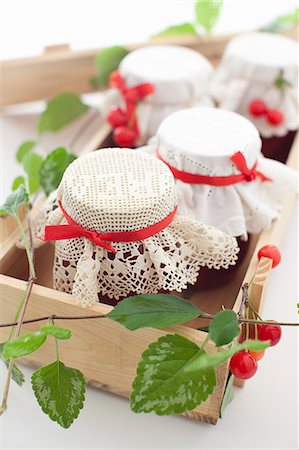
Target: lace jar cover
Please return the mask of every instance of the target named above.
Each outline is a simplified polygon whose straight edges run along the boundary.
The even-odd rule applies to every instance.
[[[218,269],[236,264],[238,250],[235,238],[227,235],[221,231],[188,218],[176,214],[177,196],[173,176],[165,164],[150,155],[128,149],[111,148],[97,151],[77,159],[67,168],[57,192],[57,204],[51,196],[36,221],[34,231],[45,229],[42,235],[47,240],[55,239],[54,288],[65,292],[72,293],[82,306],[90,305],[100,300],[103,295],[116,299],[122,298],[133,292],[137,294],[156,293],[161,289],[181,291],[186,288],[188,283],[195,284],[201,266]],[[139,233],[158,226],[159,230],[154,232],[144,239],[138,239]],[[121,234],[117,241],[106,241],[105,233]],[[138,233],[134,241],[123,242],[123,238],[133,233]],[[168,225],[161,228],[161,223],[168,219]]]
[[[177,110],[191,106],[199,105],[212,106],[213,104],[208,94],[208,86],[213,70],[212,66],[207,59],[194,50],[177,46],[157,45],[138,49],[128,54],[120,63],[119,72],[123,78],[127,88],[133,88],[144,83],[150,83],[154,90],[153,94],[144,96],[138,103],[136,111],[139,133],[138,144],[142,143],[155,134],[162,120],[168,115]],[[122,95],[114,89],[107,94],[104,110],[107,115],[113,104],[126,107]]]
[[[284,36],[262,32],[242,35],[232,39],[226,48],[221,62],[214,74],[210,86],[210,93],[219,105],[220,108],[231,110],[239,113],[250,119],[255,125],[263,137],[282,136],[298,128],[298,48],[296,42]],[[262,111],[252,113],[251,106],[255,100],[262,101],[264,106]],[[272,115],[269,119],[269,110]],[[273,109],[276,116],[273,116]],[[277,112],[279,115],[277,120]]]
[[[271,225],[272,220],[278,217],[281,204],[288,192],[296,190],[297,176],[295,171],[276,161],[265,158],[261,155],[261,141],[258,131],[252,123],[241,115],[229,111],[212,108],[190,108],[172,114],[163,121],[152,144],[141,148],[147,153],[155,154],[170,167],[176,179],[179,203],[179,213],[197,219],[221,229],[228,234],[247,240],[248,233],[257,233]]]

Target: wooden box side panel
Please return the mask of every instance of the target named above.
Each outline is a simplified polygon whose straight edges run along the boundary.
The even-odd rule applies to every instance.
[[[206,333],[182,326],[172,327],[166,330],[147,328],[131,332],[112,320],[105,319],[97,319],[65,321],[61,320],[57,321],[60,326],[72,328],[72,339],[60,342],[59,349],[61,360],[66,364],[82,371],[88,381],[93,385],[122,396],[130,397],[131,385],[136,373],[136,369],[142,353],[151,342],[168,333],[177,333],[201,345],[206,337]],[[75,303],[72,296],[40,286],[34,285],[25,319],[52,315],[75,316],[87,314],[105,314],[113,308],[103,304],[83,309]],[[1,322],[5,323],[11,321],[24,291],[26,282],[1,275],[1,296],[0,300]],[[217,371],[217,386],[213,394],[209,399],[194,410],[186,414],[190,417],[201,419],[214,424],[219,417],[219,412],[227,374],[226,366],[222,366]],[[55,359],[55,350],[53,341],[50,337],[44,346],[36,352],[22,360],[26,364],[35,367],[48,364]],[[35,331],[40,328],[41,323],[24,324],[21,332]],[[0,333],[3,342],[7,338],[8,330],[1,328]],[[212,352],[218,351],[213,344],[207,344],[207,351]]]

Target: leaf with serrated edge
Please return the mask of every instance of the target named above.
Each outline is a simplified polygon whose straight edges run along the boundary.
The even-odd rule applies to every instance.
[[[33,390],[38,402],[44,413],[48,415],[51,420],[55,421],[64,428],[68,428],[78,416],[83,406],[85,398],[85,382],[83,374],[79,370],[65,366],[61,361],[56,361],[49,365],[41,368],[34,372],[31,379]]]
[[[243,350],[249,350],[258,351],[263,350],[269,346],[269,341],[245,340],[244,342],[235,344],[230,348],[216,353],[210,354],[205,353],[196,355],[193,360],[188,363],[184,368],[185,372],[190,374],[199,370],[216,367],[225,363],[230,357],[239,352]]]
[[[203,28],[206,32],[210,32],[214,26],[217,20],[221,10],[223,2],[222,0],[207,0],[203,1],[201,0],[197,0],[195,4],[195,12],[197,25]]]
[[[17,189],[17,190],[10,194],[1,208],[1,212],[2,216],[3,214],[16,215],[18,211],[19,206],[22,204],[29,205],[29,197],[24,185],[21,184]]]
[[[147,295],[138,295],[124,299],[117,304],[111,312],[107,314],[109,318],[124,325],[127,329],[132,330],[147,327],[167,327],[173,325],[180,324],[200,316],[201,311],[194,306],[191,302],[173,295],[159,294],[151,294]]]
[[[40,331],[44,334],[53,336],[59,339],[65,340],[66,339],[70,339],[72,334],[70,329],[60,327],[53,325],[48,325],[50,326],[46,326],[42,327]]]
[[[147,413],[153,411],[160,415],[168,415],[174,413],[179,414],[193,409],[202,402],[206,400],[213,391],[216,385],[216,377],[214,368],[206,369],[189,374],[184,371],[184,367],[200,354],[205,354],[205,351],[200,348],[193,342],[177,334],[170,334],[160,338],[155,342],[149,345],[148,349],[142,354],[142,358],[138,365],[137,374],[132,386],[133,390],[131,397],[131,407],[134,412],[143,412]]]
[[[238,322],[238,318],[235,312],[231,310],[224,310],[218,312],[211,321],[209,327],[209,335],[212,341],[218,346],[229,344],[233,339],[239,335],[240,331]]]
[[[58,95],[49,101],[48,101],[46,109],[40,117],[38,124],[38,132],[43,133],[47,131],[55,132],[60,130],[87,111],[89,107],[81,101],[80,97],[74,93],[70,92],[62,93]]]
[[[44,191],[46,195],[48,195],[57,188],[67,167],[76,159],[76,155],[70,152],[66,148],[60,147],[50,152],[47,156],[43,161],[39,169],[39,178],[40,184]]]

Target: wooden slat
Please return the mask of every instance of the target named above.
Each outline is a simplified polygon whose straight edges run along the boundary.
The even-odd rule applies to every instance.
[[[43,55],[24,59],[3,61],[2,66],[2,93],[0,101],[0,106],[51,98],[61,92],[70,91],[80,94],[94,91],[89,81],[97,72],[95,61],[95,56],[102,49],[96,49],[80,51],[69,51],[66,43],[59,46],[48,48]],[[126,46],[130,50],[153,44],[169,44],[185,46],[199,51],[215,65],[218,63],[228,42],[234,35],[197,37],[192,35],[158,38],[147,42]],[[297,39],[298,37],[298,28],[295,27],[284,34]]]
[[[168,333],[177,333],[201,345],[206,337],[206,333],[182,326],[172,327],[166,330],[147,328],[131,332],[110,319],[97,319],[93,320],[57,321],[60,326],[72,328],[72,338],[59,344],[60,359],[66,364],[82,371],[88,381],[93,385],[122,396],[129,397],[131,390],[131,385],[136,373],[136,368],[142,353],[151,342]],[[84,309],[77,305],[71,295],[49,289],[38,285],[34,285],[25,319],[55,314],[60,315],[107,314],[113,307],[100,303],[92,307]],[[2,323],[12,321],[26,285],[24,281],[0,275],[1,290],[0,307]],[[215,423],[219,417],[219,411],[227,373],[226,366],[217,369],[217,377],[218,383],[214,393],[210,396],[208,400],[187,415],[197,419],[201,418],[210,423]],[[35,368],[53,361],[55,357],[55,350],[53,341],[49,339],[41,349],[20,361]],[[40,322],[33,324],[24,324],[22,332],[35,331],[41,326]],[[9,330],[1,328],[0,337],[2,341],[6,339]],[[212,352],[218,351],[213,344],[207,344],[207,351]]]

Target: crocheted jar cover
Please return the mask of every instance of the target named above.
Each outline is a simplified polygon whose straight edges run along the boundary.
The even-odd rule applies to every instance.
[[[117,254],[111,253],[84,237],[65,240],[57,240],[55,244],[54,280],[54,288],[73,294],[82,306],[90,305],[98,301],[103,294],[115,299],[127,296],[131,291],[137,294],[148,293],[157,293],[160,289],[181,291],[190,283],[195,283],[201,266],[218,269],[222,267],[227,268],[236,262],[238,250],[236,240],[220,231],[191,219],[177,215],[168,227],[143,241],[127,242],[111,242]],[[165,164],[153,157],[134,150],[110,148],[98,151],[79,158],[69,166],[64,175],[58,191],[57,196],[69,216],[82,227],[102,233],[109,232],[126,232],[146,228],[158,222],[170,214],[177,205],[177,196],[173,176]],[[53,210],[53,198],[49,206],[45,206],[44,213],[40,213],[40,222],[35,224],[36,229],[41,229],[41,221],[45,225],[54,225],[67,223],[59,207]]]

